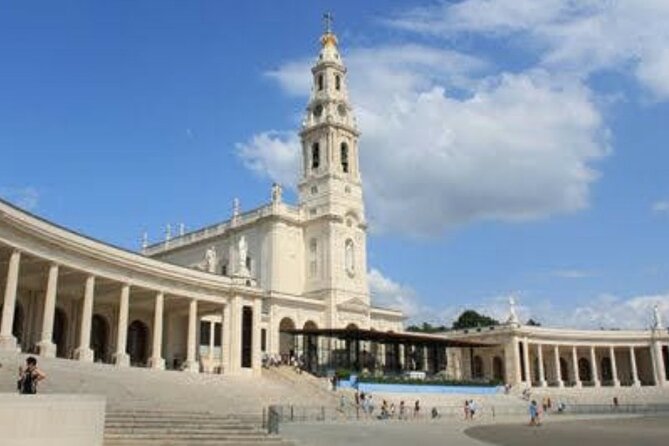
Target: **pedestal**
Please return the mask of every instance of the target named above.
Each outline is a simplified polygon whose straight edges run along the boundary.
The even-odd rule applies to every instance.
[[[53,342],[49,341],[40,341],[38,344],[39,355],[46,358],[52,358],[56,356],[57,347]]]
[[[165,368],[165,360],[162,358],[155,358],[151,357],[153,358],[149,358],[148,364],[150,368],[160,370],[164,370]]]
[[[94,353],[92,349],[88,348],[79,348],[75,350],[74,354],[74,358],[82,362],[93,362],[94,360]]]
[[[0,337],[0,351],[15,352],[19,350],[17,345],[17,341],[15,337],[13,336],[8,336],[6,337]]]
[[[116,353],[114,356],[114,363],[116,366],[123,367],[128,367],[130,364],[130,358],[128,354],[126,353]]]

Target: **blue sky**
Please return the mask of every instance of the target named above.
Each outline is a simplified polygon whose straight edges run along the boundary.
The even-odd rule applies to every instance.
[[[191,229],[228,218],[234,196],[247,210],[268,200],[271,181],[294,184],[298,160],[295,134],[308,96],[309,68],[316,53],[323,10],[333,10],[342,53],[348,65],[352,99],[363,135],[360,144],[368,214],[372,230],[368,243],[371,286],[377,303],[401,307],[416,320],[448,321],[468,306],[503,318],[507,296],[516,295],[522,315],[553,325],[645,327],[654,303],[669,317],[669,153],[666,149],[669,132],[669,8],[664,0],[574,2],[514,0],[465,0],[461,2],[252,1],[233,5],[221,2],[25,2],[0,5],[0,195],[58,223],[121,246],[137,249],[143,230],[154,240],[162,236],[166,224],[184,223]]]

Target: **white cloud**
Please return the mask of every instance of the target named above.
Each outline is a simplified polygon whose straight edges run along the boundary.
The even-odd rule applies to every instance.
[[[269,131],[252,136],[247,142],[236,144],[237,152],[246,167],[259,174],[268,176],[280,184],[295,187],[296,183],[296,176],[299,171],[299,150],[300,144],[298,136],[292,132],[285,132]]]
[[[352,49],[346,59],[350,72],[350,90],[363,135],[359,146],[370,219],[374,230],[395,231],[417,235],[436,234],[451,226],[478,220],[523,221],[582,209],[588,206],[590,186],[598,177],[591,163],[607,155],[606,130],[589,90],[576,79],[556,77],[541,69],[518,74],[504,73],[482,76],[486,64],[473,57],[418,45],[401,45],[394,47]],[[261,133],[242,146],[242,157],[251,168],[283,183],[294,184],[299,170],[298,137]],[[306,96],[310,79],[308,64],[298,61],[287,63],[270,74],[289,95],[301,91]]]
[[[654,203],[653,204],[651,208],[653,212],[658,213],[669,213],[669,201],[663,200],[665,201],[658,201]]]
[[[666,327],[669,317],[669,292],[625,298],[608,294],[600,295],[574,306],[557,305],[553,300],[532,297],[524,293],[516,292],[486,299],[466,305],[451,306],[443,308],[432,308],[426,307],[412,318],[413,322],[420,323],[424,320],[450,326],[464,310],[471,309],[505,323],[509,315],[508,296],[513,295],[517,302],[516,309],[519,320],[524,323],[531,318],[545,326],[582,329],[648,329],[653,324],[653,306],[657,305]],[[428,315],[440,315],[436,320]]]
[[[401,310],[406,317],[413,318],[423,312],[424,308],[415,292],[411,287],[400,284],[385,276],[377,269],[371,268],[368,274],[368,280],[372,302],[373,306]]]
[[[415,32],[450,37],[462,33],[472,33],[497,38],[506,37],[522,44],[539,55],[542,65],[551,69],[569,70],[587,75],[601,69],[614,69],[630,73],[658,99],[669,99],[669,26],[669,3],[665,0],[585,0],[581,1],[563,0],[467,0],[457,3],[440,3],[403,12],[387,22],[393,26]]]
[[[27,211],[34,211],[38,206],[40,194],[36,188],[32,187],[7,187],[3,188],[0,188],[0,196],[6,200]]]
[[[591,271],[575,269],[558,269],[550,272],[552,276],[565,279],[580,279],[592,277],[596,274]]]

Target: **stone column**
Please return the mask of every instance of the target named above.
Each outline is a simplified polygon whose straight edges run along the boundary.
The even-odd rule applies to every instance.
[[[189,306],[188,322],[187,345],[187,356],[184,370],[193,373],[199,373],[199,365],[196,360],[197,324],[197,299],[191,299]]]
[[[595,347],[591,345],[590,350],[590,356],[591,370],[592,380],[594,387],[600,387],[600,382],[598,374],[598,370],[596,356]]]
[[[560,360],[559,350],[559,346],[558,345],[554,345],[553,349],[554,355],[554,364],[555,368],[556,382],[558,387],[564,387],[564,383],[562,379],[562,374]]]
[[[610,345],[609,350],[611,361],[611,368],[613,381],[613,385],[614,387],[618,387],[620,386],[620,382],[618,378],[617,369],[616,359],[615,356],[614,347]]]
[[[252,327],[251,331],[252,337],[252,368],[255,374],[260,374],[262,369],[261,333],[262,302],[262,298],[255,298],[253,304]]]
[[[75,358],[85,362],[93,362],[94,358],[94,353],[90,347],[91,331],[95,284],[95,276],[89,275],[86,279],[80,326],[80,344],[75,353]]]
[[[546,387],[547,383],[545,377],[544,363],[543,362],[542,344],[537,344],[537,356],[539,372],[539,376],[540,386],[542,387]]]
[[[640,382],[638,377],[638,373],[634,346],[630,346],[629,348],[630,360],[630,366],[632,377],[632,386],[636,387],[640,387]]]
[[[400,371],[404,371],[405,363],[405,345],[403,344],[398,344],[398,357],[397,359],[400,370]]]
[[[7,277],[3,305],[2,318],[0,324],[0,351],[17,351],[17,341],[12,332],[14,320],[14,316],[20,264],[21,252],[15,249],[11,254],[9,261]]]
[[[117,332],[116,351],[114,357],[114,361],[117,366],[129,366],[130,362],[130,359],[127,353],[127,336],[128,324],[129,308],[130,284],[123,284],[121,290],[119,307]]]
[[[157,292],[155,297],[154,308],[153,334],[152,347],[152,355],[149,361],[149,367],[161,370],[165,369],[165,361],[162,355],[163,324],[164,302],[164,292]]]
[[[505,343],[504,348],[505,382],[513,386],[519,385],[521,382],[521,373],[519,349],[519,341],[517,336],[513,336]]]
[[[40,355],[46,357],[56,357],[56,347],[53,341],[53,328],[56,302],[59,267],[56,263],[49,266],[46,291],[45,296],[43,314],[41,339],[38,345]]]
[[[230,330],[231,328],[230,303],[226,303],[223,307],[222,312],[222,324],[221,328],[222,332],[221,353],[222,353],[221,360],[221,370],[226,373],[229,372],[231,364],[230,360],[231,356],[231,334]]]
[[[524,367],[525,381],[527,386],[530,387],[532,386],[532,382],[530,362],[529,355],[529,344],[527,338],[524,338],[523,343],[523,357]]]
[[[215,342],[215,321],[210,321],[209,328],[209,345],[208,356],[209,368],[213,369],[214,354]]]
[[[582,385],[579,375],[578,364],[578,359],[577,350],[576,346],[572,346],[572,375],[574,383],[574,387],[580,388]]]
[[[428,359],[429,356],[428,351],[428,347],[426,346],[422,346],[421,350],[422,358],[422,371],[428,372],[429,368]]]
[[[662,345],[658,340],[654,340],[651,345],[651,357],[653,364],[654,373],[655,379],[655,385],[660,386],[664,386],[666,383],[666,373],[662,349]]]
[[[230,366],[229,368],[231,373],[238,373],[241,369],[241,324],[242,302],[241,296],[234,296],[231,301],[230,314]]]

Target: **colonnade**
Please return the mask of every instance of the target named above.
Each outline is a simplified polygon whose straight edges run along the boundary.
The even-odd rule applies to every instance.
[[[585,385],[595,387],[606,386],[619,387],[623,385],[639,387],[643,384],[663,386],[667,384],[666,353],[667,346],[655,339],[646,344],[609,344],[571,345],[559,343],[533,342],[524,338],[517,341],[515,379],[510,380],[523,383],[527,386],[546,387],[550,385],[560,387],[568,386],[581,387]],[[642,358],[643,366],[639,366],[638,357]]]
[[[242,364],[242,314],[245,303],[242,296],[236,295],[230,298],[224,296],[216,302],[190,297],[181,297],[169,291],[169,299],[174,302],[186,300],[187,305],[186,356],[182,369],[191,372],[200,372],[200,364],[197,356],[198,348],[197,343],[199,323],[198,307],[202,303],[206,303],[207,311],[218,306],[222,321],[221,328],[222,350],[220,370],[236,372],[245,367],[260,370],[260,339],[256,329],[260,324],[260,299],[256,299],[250,306],[254,312],[251,331],[251,364]],[[0,323],[0,350],[17,351],[19,346],[12,331],[18,294],[22,255],[20,250],[12,249],[9,256]],[[93,362],[94,354],[91,345],[91,334],[94,303],[96,299],[96,282],[102,279],[108,282],[113,280],[107,277],[100,277],[88,272],[83,268],[76,273],[84,274],[83,295],[80,306],[77,334],[78,344],[73,352],[73,358],[83,362]],[[56,309],[58,284],[61,267],[58,263],[48,263],[42,313],[41,330],[37,347],[39,355],[46,357],[56,357],[56,347],[53,342],[54,316]],[[120,282],[118,296],[113,303],[117,309],[115,350],[112,356],[114,363],[119,366],[130,366],[130,357],[127,350],[129,316],[131,301],[131,289],[136,286],[129,282]],[[143,294],[153,293],[153,324],[150,355],[146,366],[155,369],[165,369],[163,350],[166,290],[148,290],[144,287],[139,287]]]

